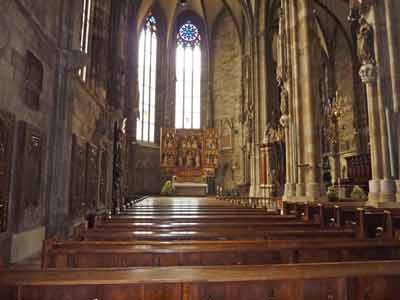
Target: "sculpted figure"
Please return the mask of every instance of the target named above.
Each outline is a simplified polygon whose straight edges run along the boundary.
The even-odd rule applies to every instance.
[[[364,19],[366,18],[361,18],[359,22],[360,26],[359,32],[357,37],[358,55],[361,63],[364,64],[374,64],[375,62],[374,45],[374,36],[373,27]]]
[[[280,107],[282,115],[287,115],[288,113],[288,93],[285,87],[282,87],[281,94],[281,103]]]
[[[186,166],[187,168],[191,168],[193,165],[193,157],[191,152],[189,151],[186,158]]]
[[[178,159],[178,165],[179,167],[183,167],[183,163],[184,165],[183,160],[182,154],[179,154]]]
[[[195,158],[195,160],[196,168],[200,168],[201,163],[200,160],[200,155],[198,151]]]
[[[198,148],[198,144],[196,138],[193,138],[192,147],[193,149],[197,149]]]

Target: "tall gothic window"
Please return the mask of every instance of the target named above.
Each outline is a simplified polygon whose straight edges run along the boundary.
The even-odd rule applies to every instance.
[[[175,119],[175,128],[195,129],[199,129],[201,125],[201,94],[200,90],[201,80],[201,36],[197,27],[189,20],[180,27],[177,36],[176,63],[176,96]]]
[[[80,49],[83,53],[88,54],[89,50],[89,40],[91,21],[91,14],[92,0],[83,0],[82,22],[81,30],[81,34]],[[87,68],[86,66],[79,70],[79,75],[82,80],[82,81],[86,82],[87,76]]]
[[[155,116],[156,82],[157,47],[157,26],[156,19],[151,13],[147,18],[146,22],[140,34],[139,47],[139,61],[138,66],[139,90],[140,94],[139,101],[139,108],[140,116],[137,122],[137,135],[136,133],[137,140],[147,142],[154,142],[155,128]]]

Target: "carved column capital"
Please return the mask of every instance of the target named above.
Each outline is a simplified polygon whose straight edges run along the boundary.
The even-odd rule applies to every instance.
[[[378,68],[376,65],[372,64],[364,64],[360,69],[359,74],[363,83],[366,84],[373,83],[377,81],[378,73]]]

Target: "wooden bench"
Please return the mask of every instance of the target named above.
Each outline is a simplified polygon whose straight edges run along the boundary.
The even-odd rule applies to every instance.
[[[355,228],[357,232],[357,237],[362,238],[370,238],[383,237],[388,238],[393,237],[394,232],[393,225],[392,214],[390,210],[377,209],[366,207],[357,207],[345,206],[317,203],[313,204],[305,203],[284,203],[283,215],[293,215],[306,221],[311,221],[320,224],[322,228],[328,227],[345,228],[343,227]],[[400,216],[400,210],[394,210],[394,212]]]
[[[192,231],[174,231],[168,232],[149,230],[142,231],[106,230],[94,229],[81,232],[79,238],[85,240],[109,240],[113,241],[118,240],[158,240],[162,241],[185,240],[224,240],[255,239],[284,239],[319,238],[327,237],[336,238],[353,238],[356,236],[356,232],[352,228],[344,229],[325,229],[315,228],[306,229],[284,228],[275,227],[267,230],[251,230],[247,229],[231,230],[207,231],[194,230]]]
[[[6,300],[14,299],[19,300],[64,300],[68,299],[81,300],[95,299],[108,300],[130,300],[134,299],[147,300],[240,300],[244,299],[259,300],[293,300],[350,299],[371,300],[396,299],[400,293],[399,277],[400,271],[400,261],[378,261],[376,262],[358,262],[282,265],[237,266],[225,267],[177,267],[155,268],[77,270],[43,271],[5,271],[0,274],[0,298]]]
[[[183,266],[190,265],[194,266],[207,265],[242,265],[320,262],[348,261],[353,260],[361,261],[366,260],[387,260],[400,259],[400,241],[386,240],[373,241],[369,240],[332,240],[322,239],[320,240],[308,240],[258,241],[254,243],[243,242],[232,244],[225,243],[193,244],[186,244],[172,243],[163,245],[141,244],[132,243],[123,245],[119,244],[103,243],[89,244],[85,242],[80,242],[73,245],[67,243],[48,241],[44,242],[42,268],[68,268],[123,267],[160,266]]]

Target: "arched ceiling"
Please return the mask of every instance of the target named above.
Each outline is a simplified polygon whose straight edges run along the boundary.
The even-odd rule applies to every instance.
[[[240,27],[242,17],[244,14],[243,12],[245,1],[241,0],[186,0],[188,5],[182,8],[179,4],[180,0],[142,0],[139,10],[139,26],[151,7],[156,3],[162,10],[165,17],[168,28],[168,32],[171,32],[175,21],[175,17],[185,10],[189,9],[195,12],[204,19],[210,32],[218,16],[223,9],[227,9],[231,14],[234,19],[236,24]],[[237,28],[241,32],[241,28]]]

